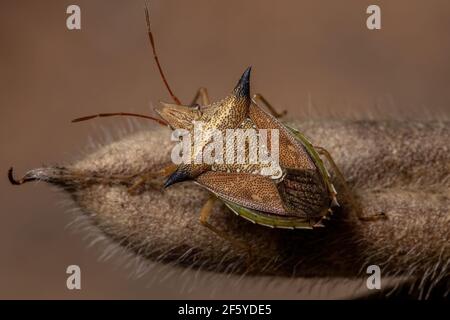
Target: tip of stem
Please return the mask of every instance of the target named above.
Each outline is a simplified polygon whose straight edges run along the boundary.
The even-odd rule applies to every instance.
[[[28,171],[22,178],[16,179],[13,172],[14,170],[12,166],[8,171],[8,179],[12,185],[21,185],[28,182],[39,180],[48,182],[53,183],[58,183],[62,181],[65,172],[63,168],[48,167],[46,168],[39,168]]]
[[[13,167],[10,167],[8,171],[8,178],[11,184],[14,185],[20,185],[24,182],[20,181],[19,181],[14,178],[13,171]]]

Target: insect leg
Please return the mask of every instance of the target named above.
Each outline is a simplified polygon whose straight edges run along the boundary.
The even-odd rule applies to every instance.
[[[281,111],[283,112],[279,112],[260,94],[258,93],[253,95],[253,100],[262,102],[269,110],[272,115],[276,118],[280,118],[287,114],[287,111],[285,110]]]
[[[362,208],[359,202],[355,198],[342,173],[336,164],[331,155],[326,149],[322,147],[314,146],[314,147],[319,154],[324,156],[330,164],[336,175],[342,184],[344,188],[352,207],[356,212],[358,219],[362,221],[374,221],[380,219],[387,219],[386,213],[378,213],[373,215],[367,216],[362,215]]]
[[[201,99],[202,106],[206,106],[210,104],[210,101],[208,93],[206,88],[202,87],[198,89],[195,96],[190,104],[190,106],[197,104],[198,100]]]
[[[247,264],[252,260],[252,251],[250,246],[246,244],[236,240],[231,237],[225,232],[217,228],[209,223],[208,219],[212,212],[212,210],[217,199],[215,196],[211,196],[207,201],[202,208],[200,212],[200,220],[199,218],[201,224],[206,227],[220,237],[230,242],[237,249],[246,251],[248,253],[248,257]]]
[[[131,194],[135,194],[139,187],[143,186],[142,185],[147,183],[154,184],[154,179],[160,177],[168,176],[176,170],[177,166],[173,164],[171,164],[157,171],[151,171],[143,173],[139,175],[137,180],[128,188],[128,192]]]

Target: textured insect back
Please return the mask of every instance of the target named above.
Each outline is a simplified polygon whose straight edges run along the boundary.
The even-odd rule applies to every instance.
[[[245,70],[231,94],[224,99],[211,105],[209,109],[212,110],[205,116],[199,119],[204,122],[204,130],[213,129],[223,130],[230,129],[234,129],[239,127],[247,117],[249,108],[251,102],[250,91],[250,79],[251,69],[250,67]],[[203,143],[209,142],[207,141]]]
[[[338,193],[337,193],[336,189],[331,180],[331,176],[329,172],[325,166],[322,159],[319,155],[317,151],[309,140],[302,133],[295,129],[289,126],[286,126],[292,133],[296,138],[300,140],[308,151],[316,165],[317,169],[319,170],[321,175],[328,190],[329,196],[330,194],[331,200],[330,207],[334,207],[339,207],[339,202],[338,204],[337,197]],[[333,213],[332,212],[331,208],[330,208],[329,213]],[[343,177],[340,178],[345,180]]]
[[[193,131],[191,126],[188,127],[193,134],[194,138],[192,143],[197,145],[192,147],[190,163],[184,163],[179,165],[177,169],[167,180],[164,186],[168,187],[173,184],[193,179],[205,172],[211,170],[211,164],[196,160],[201,159],[205,147],[211,140],[211,136],[209,133],[215,130],[223,133],[228,129],[234,129],[239,127],[247,117],[249,107],[251,102],[249,81],[250,79],[251,68],[249,66],[245,71],[230,95],[224,99],[204,108],[208,110],[197,118],[192,118],[191,122],[194,126]],[[188,119],[190,114],[182,111],[182,121],[180,121],[181,117],[175,117],[176,119],[168,117],[164,119],[175,126],[175,120],[178,123],[189,123]],[[168,114],[173,117],[175,108],[171,105],[170,109],[163,110],[159,112],[163,118]],[[199,133],[195,132],[196,124],[201,128]],[[184,108],[180,107],[178,112]],[[200,136],[199,141],[195,139]]]
[[[319,156],[307,139],[299,132],[294,131],[280,122],[276,119],[268,114],[254,102],[250,108],[250,117],[257,127],[261,128],[278,129],[280,133],[280,165],[283,169],[284,173],[284,177],[277,185],[278,190],[283,201],[285,207],[290,216],[302,217],[306,219],[310,219],[311,225],[316,225],[321,218],[327,216],[330,212],[330,205],[335,194],[332,193],[333,188],[329,179],[329,176]]]
[[[330,203],[327,190],[323,188],[323,182],[315,170],[305,169],[301,170],[288,168],[285,171],[284,179],[279,183],[277,185],[287,211],[294,215],[301,215],[307,218],[314,218],[324,216],[324,210],[328,211]]]
[[[302,210],[310,220],[311,227],[323,227],[323,219],[328,220],[330,215],[333,214],[333,208],[339,206],[337,199],[337,193],[335,188],[331,181],[331,177],[321,158],[309,140],[299,131],[286,125],[283,125],[291,134],[297,140],[302,144],[305,150],[315,164],[316,170],[302,170],[288,169],[285,180],[279,184],[280,192],[283,196],[287,206],[290,206],[290,210]]]
[[[335,194],[331,194],[332,188],[329,184],[329,177],[320,159],[312,146],[280,122],[261,109],[250,97],[250,67],[243,74],[231,95],[220,101],[204,107],[205,113],[200,110],[190,111],[188,107],[165,104],[160,114],[174,127],[181,126],[195,133],[195,127],[191,129],[190,123],[202,122],[202,133],[211,130],[218,130],[224,135],[227,130],[241,130],[240,134],[247,130],[259,130],[259,135],[264,131],[270,132],[270,138],[276,137],[276,141],[266,141],[266,147],[275,143],[280,150],[277,162],[280,175],[270,177],[264,173],[268,168],[268,164],[260,162],[253,163],[250,158],[250,153],[255,147],[244,138],[245,151],[242,162],[210,163],[195,163],[199,152],[203,152],[205,146],[212,137],[202,135],[199,148],[192,147],[192,158],[189,164],[182,163],[165,183],[166,187],[175,183],[193,179],[220,198],[236,213],[251,221],[272,227],[309,228],[315,225],[330,212],[330,204]],[[227,145],[222,148],[222,153],[238,153],[237,147]]]

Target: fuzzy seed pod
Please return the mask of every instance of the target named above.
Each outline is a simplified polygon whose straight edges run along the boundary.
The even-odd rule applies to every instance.
[[[367,217],[382,213],[388,218],[371,221],[362,221],[357,218],[338,179],[332,174],[341,207],[322,228],[311,230],[293,230],[273,229],[253,224],[235,215],[218,202],[210,219],[210,223],[233,238],[252,247],[252,255],[249,260],[247,252],[240,250],[199,224],[199,212],[209,194],[190,181],[162,190],[163,179],[152,180],[131,195],[127,190],[143,172],[155,171],[170,163],[170,151],[173,146],[167,128],[141,131],[104,146],[76,163],[30,170],[22,181],[41,180],[59,186],[68,192],[94,225],[110,238],[148,260],[224,273],[242,273],[282,277],[357,277],[364,274],[368,265],[379,265],[384,276],[405,277],[412,280],[421,297],[427,297],[437,285],[449,287],[450,240],[450,154],[449,149],[450,127],[448,122],[315,121],[293,124],[316,145],[327,148],[342,171],[362,208],[362,214]],[[333,168],[324,160],[331,173]]]

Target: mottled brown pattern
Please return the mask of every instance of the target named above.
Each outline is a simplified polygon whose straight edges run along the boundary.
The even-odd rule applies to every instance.
[[[207,189],[229,201],[233,202],[245,207],[264,212],[284,215],[288,215],[284,207],[274,181],[269,178],[257,175],[241,173],[206,172],[198,177],[196,181]]]
[[[163,109],[158,112],[169,123],[172,128],[181,128],[190,130],[192,140],[191,155],[191,163],[181,163],[168,180],[170,185],[188,179],[196,179],[199,184],[204,186],[222,198],[245,207],[259,211],[263,213],[301,217],[317,217],[325,214],[330,204],[330,197],[327,193],[323,178],[304,146],[292,134],[289,130],[272,116],[265,112],[253,101],[249,97],[249,68],[244,74],[230,96],[203,108],[207,111],[203,113],[200,108],[163,104]],[[223,140],[222,154],[215,164],[205,163],[205,158],[198,164],[194,161],[200,156],[204,156],[204,152],[210,144],[214,142],[214,137],[203,134],[212,130],[220,130],[222,138],[225,138],[227,129],[255,130],[254,134],[260,129],[268,129],[267,141],[262,142],[255,134],[253,144],[245,136],[243,131],[235,135],[233,144],[229,145],[227,139]],[[257,163],[251,163],[250,152],[259,155],[258,149],[262,143],[267,144],[268,150],[272,150],[270,130],[278,130],[279,164],[284,175],[279,181],[263,175],[262,169],[272,164],[262,164],[258,156]],[[236,142],[244,138],[245,148],[245,158],[238,162],[235,157],[233,163],[227,163],[226,156],[230,150],[237,157],[238,149]],[[196,142],[196,131],[193,125],[194,121],[201,122],[203,130],[201,140]],[[194,148],[195,143],[199,144],[198,149]]]
[[[284,178],[277,186],[285,207],[286,207],[291,214],[297,216],[311,218],[320,216],[327,212],[330,205],[330,198],[324,185],[322,180],[316,170],[311,170],[305,169],[301,170],[295,169],[286,169],[286,174]]]
[[[198,120],[203,124],[203,131],[207,132],[214,129],[219,130],[234,129],[240,126],[247,117],[250,100],[242,97],[238,97],[232,94],[222,100],[214,103],[213,103],[205,108],[209,111],[202,114]],[[191,164],[180,164],[177,170],[180,172],[184,172],[193,178],[206,171],[210,170],[211,166],[206,164],[195,164],[194,161],[199,153],[191,152]],[[202,153],[206,145],[211,142],[211,137],[204,135],[199,143],[199,152]],[[177,120],[173,121],[178,124],[181,123]],[[187,127],[192,131],[192,126]],[[186,113],[182,114],[185,118]],[[194,138],[192,142],[194,145]]]
[[[289,168],[316,169],[314,164],[304,148],[287,130],[280,122],[273,117],[267,114],[267,113],[254,103],[252,103],[249,109],[249,116],[258,128],[275,129],[279,129],[280,160],[280,164],[282,167]]]

